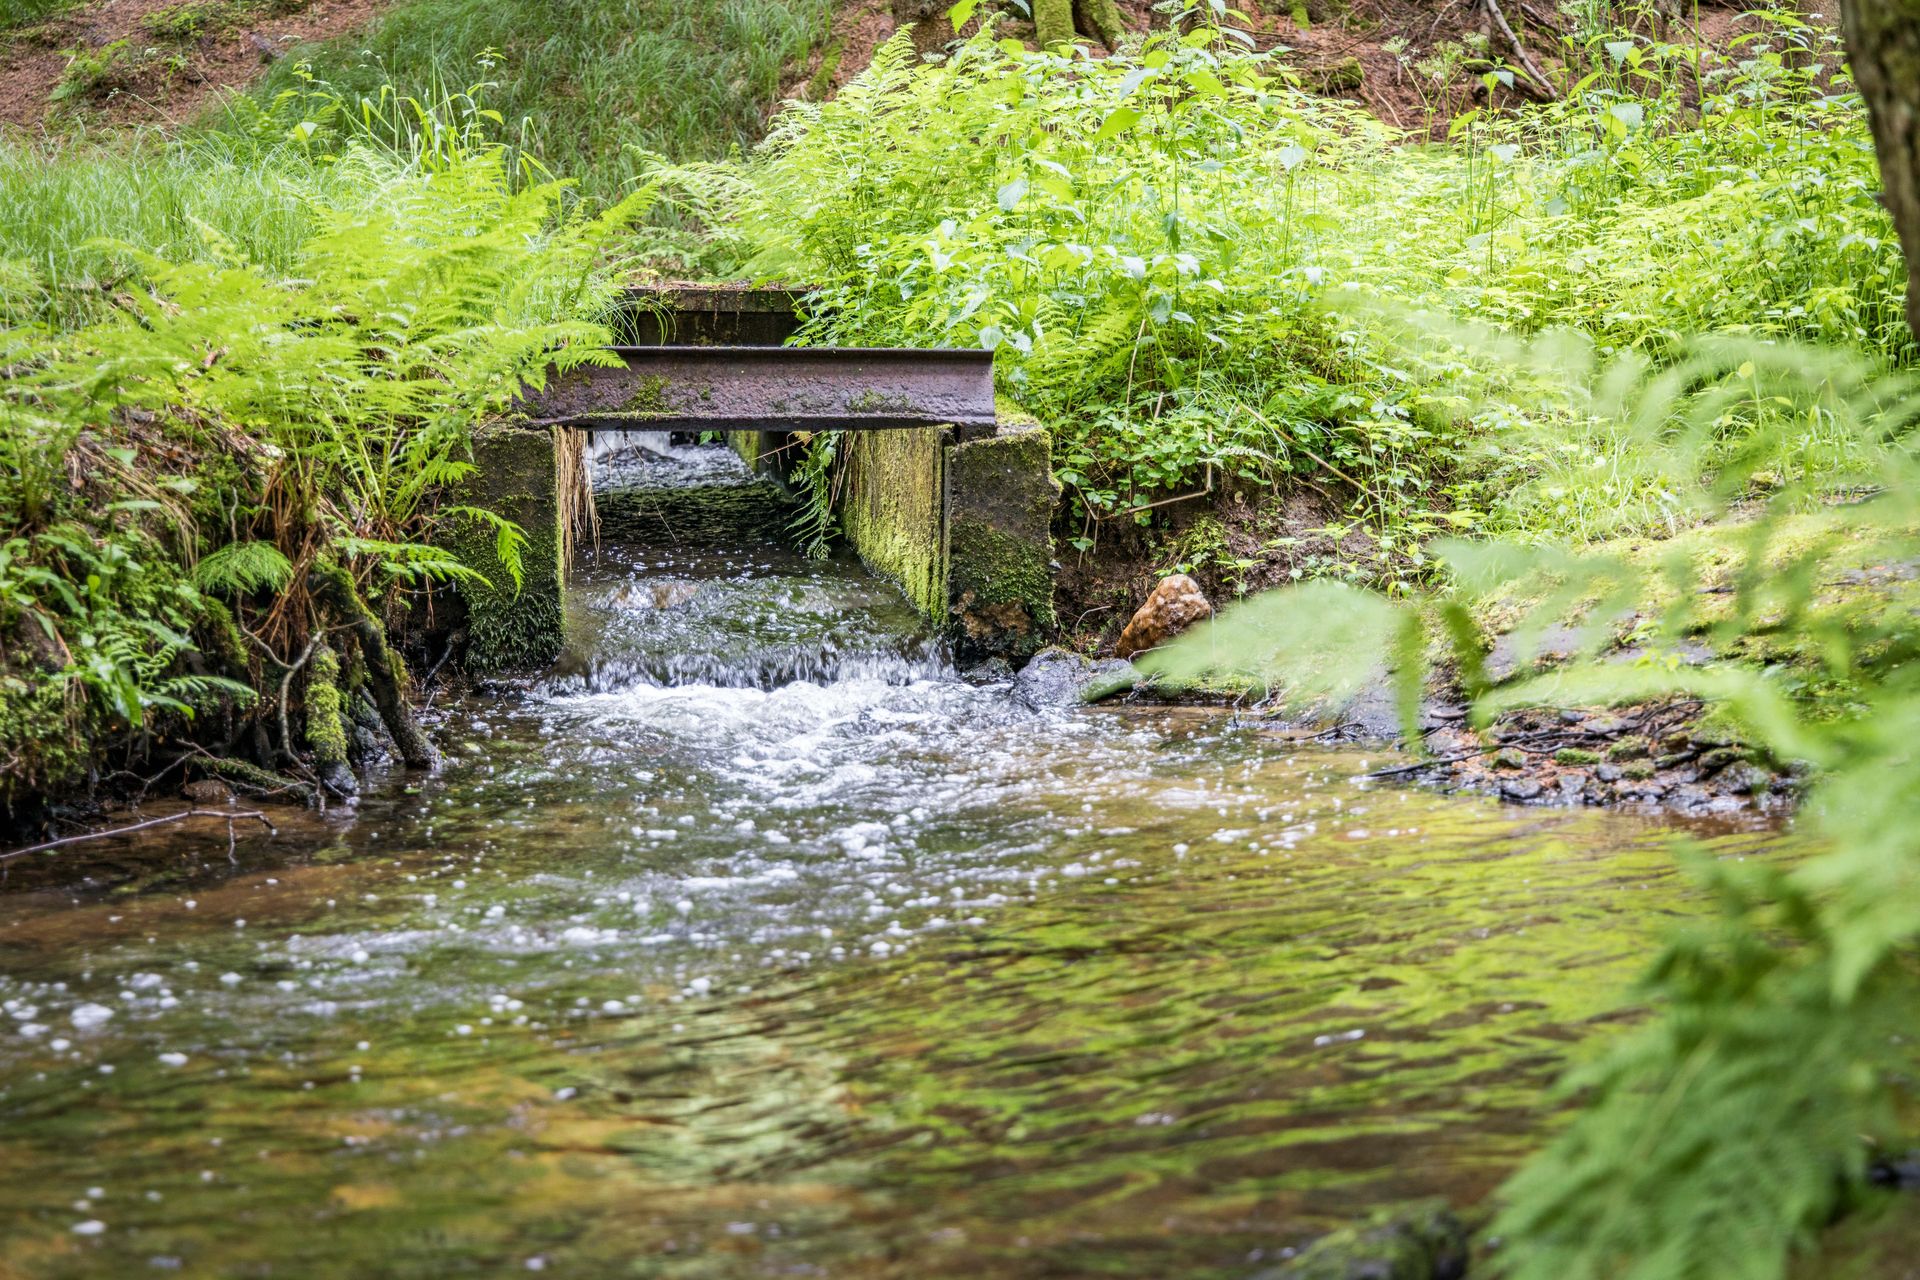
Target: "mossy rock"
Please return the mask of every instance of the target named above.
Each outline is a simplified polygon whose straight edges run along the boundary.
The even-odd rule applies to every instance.
[[[1578,766],[1595,765],[1603,758],[1599,752],[1578,748],[1563,748],[1555,752],[1554,760],[1561,765]]]

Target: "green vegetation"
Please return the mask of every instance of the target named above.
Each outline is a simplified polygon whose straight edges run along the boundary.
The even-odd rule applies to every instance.
[[[76,0],[0,0],[0,31],[13,31],[30,26],[56,16],[73,6]]]
[[[1526,367],[1457,347],[1409,353],[1400,337],[1428,311],[1522,335],[1570,327],[1609,349],[1665,360],[1690,333],[1719,332],[1836,343],[1892,361],[1912,351],[1900,308],[1903,274],[1858,100],[1820,81],[1810,63],[1830,42],[1784,20],[1778,37],[1704,73],[1715,92],[1697,118],[1684,103],[1694,52],[1615,33],[1578,95],[1519,115],[1464,115],[1447,147],[1403,149],[1373,120],[1295,89],[1266,63],[1203,30],[1104,61],[1018,50],[985,31],[939,67],[917,67],[901,41],[833,102],[788,111],[746,176],[700,168],[663,173],[718,219],[718,243],[751,271],[824,285],[813,340],[859,344],[936,340],[998,349],[1001,381],[1052,425],[1078,547],[1092,547],[1109,521],[1152,522],[1156,503],[1225,475],[1268,484],[1292,476],[1341,488],[1350,519],[1378,538],[1371,579],[1410,589],[1432,573],[1423,543],[1438,531],[1470,529],[1582,538],[1688,522],[1650,457],[1563,409]],[[1783,480],[1843,463],[1818,423],[1770,463]]]
[[[756,142],[788,76],[827,36],[833,0],[720,0],[710,5],[671,0],[544,0],[505,6],[482,0],[412,0],[385,13],[372,28],[306,52],[307,64],[274,67],[254,96],[262,104],[306,90],[309,73],[349,102],[370,98],[383,110],[395,97],[434,101],[469,85],[476,57],[488,62],[487,100],[515,154],[537,157],[556,173],[574,178],[582,195],[611,202],[632,190],[637,176],[662,155],[684,160],[715,158]]]
[[[1189,680],[1221,670],[1309,695],[1354,688],[1388,654],[1411,712],[1437,649],[1483,720],[1518,704],[1574,705],[1686,693],[1724,704],[1747,744],[1820,771],[1812,809],[1837,851],[1796,870],[1690,861],[1723,912],[1672,941],[1644,992],[1664,1014],[1573,1080],[1588,1102],[1565,1137],[1507,1188],[1502,1272],[1517,1277],[1779,1276],[1793,1246],[1862,1193],[1868,1140],[1888,1141],[1913,1060],[1895,1033],[1920,1011],[1911,963],[1920,935],[1920,851],[1908,813],[1920,786],[1909,747],[1920,712],[1911,592],[1864,611],[1831,591],[1837,574],[1920,559],[1920,482],[1907,447],[1915,416],[1900,248],[1884,211],[1863,107],[1834,69],[1833,39],[1789,14],[1767,14],[1728,57],[1606,30],[1559,102],[1512,113],[1466,112],[1443,147],[1404,148],[1368,117],[1312,98],[1208,25],[1103,60],[1023,49],[984,31],[937,66],[918,66],[898,40],[833,103],[793,108],[746,170],[683,169],[658,175],[717,214],[716,241],[751,271],[824,285],[810,339],[853,344],[938,340],[997,349],[1001,381],[1052,425],[1076,546],[1091,549],[1109,521],[1152,525],[1161,502],[1229,475],[1261,486],[1320,486],[1379,547],[1375,563],[1342,568],[1390,597],[1323,583],[1252,601],[1160,662]],[[1504,591],[1525,632],[1584,617],[1594,651],[1629,634],[1659,651],[1705,636],[1725,662],[1601,664],[1493,685],[1484,678],[1483,602]],[[1717,555],[1586,549],[1601,539],[1663,539],[1703,525],[1722,528]],[[1497,66],[1485,81],[1497,101],[1512,75]]]
[[[498,561],[517,587],[524,533],[486,509],[448,503],[448,489],[470,473],[473,429],[546,371],[595,359],[607,331],[582,319],[602,306],[609,242],[647,203],[639,193],[594,220],[560,213],[562,184],[527,180],[505,147],[479,137],[477,107],[461,98],[421,112],[428,142],[398,151],[366,128],[329,152],[296,142],[253,154],[247,167],[178,145],[131,158],[81,154],[36,168],[28,155],[7,158],[5,205],[32,210],[36,188],[81,193],[66,223],[44,208],[9,246],[10,315],[30,322],[0,333],[3,554],[0,558],[0,756],[7,764],[0,804],[10,809],[74,782],[90,757],[134,760],[210,716],[227,725],[217,736],[271,769],[296,765],[310,742],[333,778],[342,697],[367,696],[408,760],[429,754],[403,703],[405,676],[366,600],[395,623],[435,585],[477,574],[445,547],[453,527],[487,526]],[[200,240],[171,260],[139,244],[81,241],[81,231],[177,223],[183,204],[213,216],[188,219]],[[307,663],[332,633],[348,687]],[[251,244],[221,234],[262,207],[283,217],[251,226]],[[311,715],[303,738],[289,692],[306,689]],[[129,187],[149,200],[128,208],[111,200]]]
[[[1167,502],[1233,481],[1263,492],[1315,488],[1373,551],[1292,592],[1257,598],[1158,661],[1174,677],[1230,672],[1304,696],[1350,690],[1387,656],[1409,714],[1431,680],[1458,687],[1482,725],[1506,709],[1693,696],[1716,703],[1732,730],[1720,750],[1809,768],[1811,818],[1833,851],[1793,869],[1689,858],[1720,914],[1673,937],[1643,988],[1658,1015],[1569,1082],[1585,1103],[1561,1139],[1505,1189],[1500,1267],[1519,1280],[1781,1275],[1795,1246],[1862,1195],[1867,1153],[1911,1116],[1920,858],[1912,815],[1920,715],[1915,348],[1865,117],[1826,31],[1772,12],[1723,54],[1588,20],[1557,102],[1520,106],[1512,67],[1488,62],[1485,107],[1456,116],[1445,144],[1413,146],[1359,111],[1317,98],[1218,26],[1218,7],[1101,60],[1060,45],[1035,53],[987,28],[930,65],[898,39],[835,101],[794,106],[754,156],[737,156],[784,73],[825,35],[827,0],[505,6],[414,0],[181,140],[0,146],[0,805],[10,806],[219,720],[219,773],[314,766],[334,790],[356,698],[373,702],[409,760],[428,750],[405,714],[406,672],[388,637],[438,586],[495,566],[495,593],[551,547],[453,492],[470,474],[475,429],[548,367],[592,360],[609,272],[632,261],[818,282],[809,342],[978,345],[997,351],[1001,385],[1052,427],[1067,540],[1085,554],[1117,525],[1157,532]],[[1527,637],[1571,620],[1586,646],[1568,667],[1492,680],[1485,663],[1493,617]],[[842,442],[821,434],[793,474],[811,501],[801,533],[825,543]],[[71,93],[98,92],[125,54],[76,54]],[[1225,532],[1196,525],[1174,547],[1183,559],[1228,560]],[[1653,745],[1623,741],[1605,753],[1632,777],[1652,772]],[[1025,561],[1005,585],[1022,594],[1046,569]],[[621,240],[663,191],[668,216]],[[1631,640],[1641,661],[1604,661]]]

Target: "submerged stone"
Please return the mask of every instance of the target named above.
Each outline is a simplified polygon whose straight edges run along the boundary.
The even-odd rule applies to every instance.
[[[1360,1225],[1339,1230],[1315,1242],[1291,1263],[1259,1272],[1252,1280],[1457,1280],[1465,1275],[1470,1250],[1466,1228],[1444,1202],[1438,1200],[1376,1213]]]

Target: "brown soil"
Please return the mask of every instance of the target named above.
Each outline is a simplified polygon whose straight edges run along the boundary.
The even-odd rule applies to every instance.
[[[1216,609],[1235,598],[1311,576],[1326,576],[1333,567],[1365,564],[1375,551],[1371,539],[1358,530],[1344,530],[1340,508],[1328,497],[1300,485],[1274,491],[1235,481],[1207,494],[1160,508],[1154,525],[1144,529],[1125,518],[1084,529],[1055,529],[1061,567],[1056,579],[1056,607],[1062,630],[1062,642],[1084,652],[1109,652],[1136,608],[1164,576],[1183,571],[1196,579]],[[1085,552],[1073,551],[1070,538],[1090,537],[1095,544]]]
[[[1429,0],[1244,0],[1234,7],[1248,15],[1256,48],[1279,51],[1277,62],[1308,89],[1362,106],[1377,118],[1417,136],[1443,137],[1452,118],[1468,109],[1487,106],[1487,92],[1474,69],[1463,65],[1444,89],[1433,87],[1415,67],[1437,49],[1473,34],[1486,35],[1490,52],[1510,65],[1519,60],[1478,3],[1470,0],[1447,4]],[[892,0],[853,0],[841,7],[828,42],[789,85],[784,97],[818,100],[829,97],[869,64],[874,49],[894,32]],[[1527,0],[1502,0],[1502,9],[1536,66],[1552,81],[1561,81],[1561,60],[1555,56],[1566,28],[1554,5]],[[1697,29],[1677,24],[1661,34],[1666,38],[1720,48],[1756,24],[1737,9],[1711,6],[1699,9]],[[1136,31],[1167,21],[1152,12],[1152,0],[1118,0],[1118,8]],[[1521,80],[1515,89],[1499,88],[1493,107],[1544,96]],[[1003,28],[1010,37],[1031,38],[1031,24],[1009,19]]]
[[[0,55],[0,124],[35,130],[77,121],[114,125],[174,125],[189,119],[224,89],[244,87],[270,63],[302,43],[327,39],[361,27],[384,6],[379,0],[198,0],[109,0],[99,4],[85,4],[31,28],[7,33]],[[76,91],[55,100],[72,64]],[[82,78],[77,58],[97,60],[98,72]],[[177,20],[189,7],[200,16],[197,23]]]

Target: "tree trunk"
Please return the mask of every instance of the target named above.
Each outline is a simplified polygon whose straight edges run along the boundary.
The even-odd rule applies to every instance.
[[[1890,212],[1904,248],[1909,280],[1906,316],[1920,339],[1920,0],[1843,0],[1842,7],[1847,47],[1853,74],[1868,108],[1881,169],[1884,203]]]
[[[1035,0],[1034,8],[1037,42],[1042,48],[1073,43],[1080,32],[1099,40],[1111,51],[1116,49],[1125,32],[1125,27],[1113,0]]]
[[[1072,44],[1075,35],[1072,0],[1034,0],[1034,17],[1037,43],[1044,49],[1057,45]]]
[[[1075,0],[1075,11],[1082,31],[1101,40],[1109,52],[1116,51],[1126,32],[1125,24],[1115,6],[1115,0]]]

